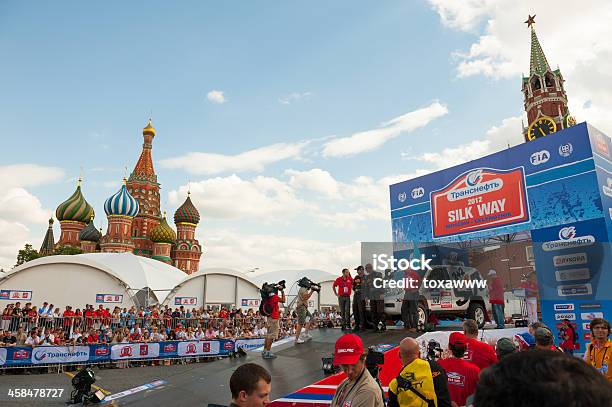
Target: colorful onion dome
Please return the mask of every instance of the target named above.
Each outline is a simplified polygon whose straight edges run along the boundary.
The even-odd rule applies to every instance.
[[[106,200],[104,206],[105,212],[108,216],[115,215],[134,217],[139,213],[139,206],[138,202],[129,192],[126,187],[126,181],[124,177],[122,188],[119,191]]]
[[[84,198],[82,194],[80,184],[80,178],[77,187],[74,193],[65,201],[58,206],[56,210],[56,218],[60,221],[76,221],[86,223],[94,216],[94,211]]]
[[[175,224],[182,223],[187,223],[198,224],[200,217],[199,213],[197,209],[193,204],[190,198],[190,194],[189,192],[186,201],[175,211],[174,218]]]
[[[97,242],[99,241],[102,235],[100,231],[94,226],[93,217],[84,229],[80,231],[78,236],[80,241]]]
[[[172,243],[176,240],[177,236],[174,230],[168,225],[165,212],[161,222],[161,223],[152,230],[149,236],[151,241],[155,243]]]
[[[154,127],[152,125],[152,121],[150,117],[149,120],[146,126],[146,127],[143,128],[143,135],[148,134],[150,134],[154,136],[156,135],[156,131]]]

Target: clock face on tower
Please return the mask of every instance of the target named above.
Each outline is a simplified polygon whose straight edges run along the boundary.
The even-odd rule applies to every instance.
[[[542,116],[534,121],[528,128],[527,136],[530,141],[539,138],[544,137],[555,132],[557,128],[555,121],[551,117]]]

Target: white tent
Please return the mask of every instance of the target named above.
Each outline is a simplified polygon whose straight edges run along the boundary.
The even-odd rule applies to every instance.
[[[134,255],[130,253],[90,253],[92,254],[49,256],[28,262],[12,270],[0,279],[0,304],[19,300],[23,303],[30,302],[34,305],[40,305],[44,302],[52,303],[57,307],[72,305],[79,308],[87,304],[103,304],[109,306],[132,307],[163,302],[174,287],[185,278],[185,272],[159,261]]]

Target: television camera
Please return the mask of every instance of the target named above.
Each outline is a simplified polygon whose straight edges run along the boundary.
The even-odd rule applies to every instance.
[[[317,292],[320,292],[321,288],[321,285],[317,283],[312,282],[308,277],[304,277],[297,281],[298,286],[301,287]]]
[[[280,291],[284,291],[286,288],[286,281],[282,280],[277,283],[273,284],[265,282],[260,290],[260,293],[263,300],[265,300],[272,296],[272,295],[276,294]]]

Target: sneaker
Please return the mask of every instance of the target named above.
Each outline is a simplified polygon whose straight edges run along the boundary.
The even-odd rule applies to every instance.
[[[305,337],[307,341],[308,340],[312,340],[313,338],[311,334],[309,333],[307,333]]]
[[[265,359],[273,359],[277,357],[277,356],[270,352],[268,352],[262,357]]]
[[[306,342],[301,336],[300,339],[299,337],[296,341],[295,339],[295,344],[302,344]]]

